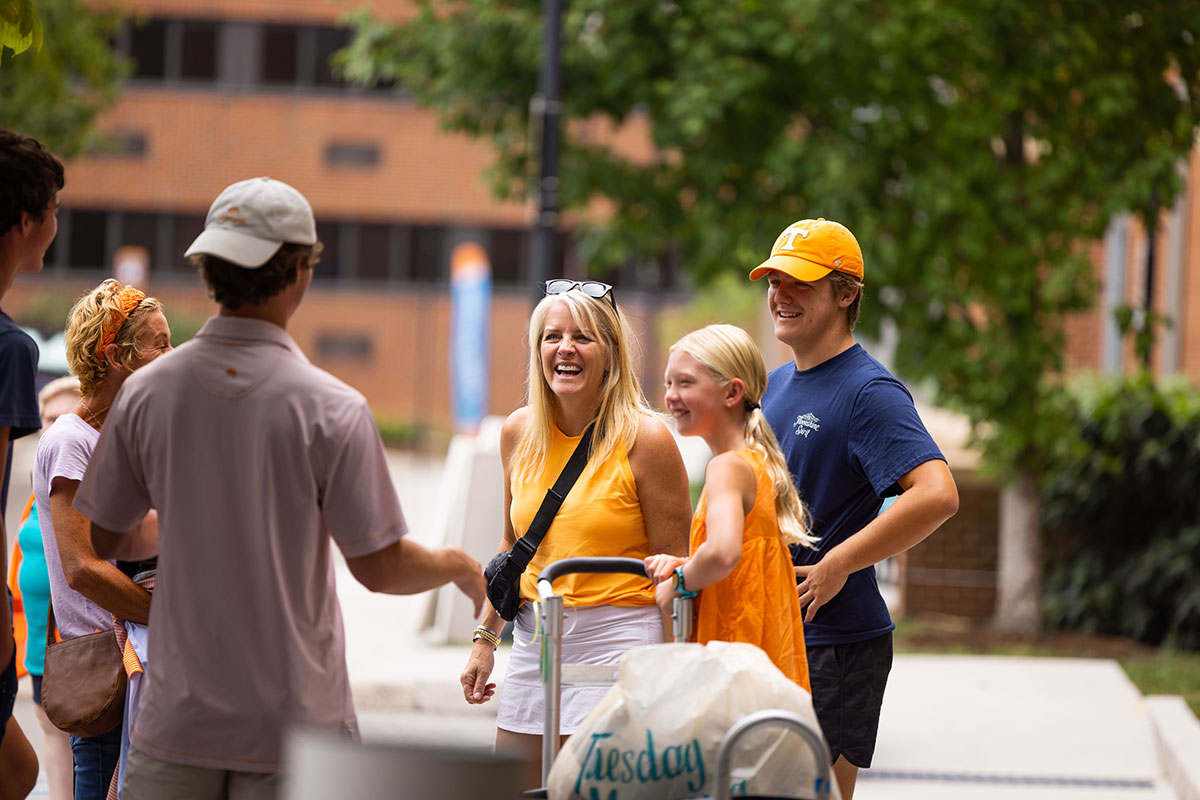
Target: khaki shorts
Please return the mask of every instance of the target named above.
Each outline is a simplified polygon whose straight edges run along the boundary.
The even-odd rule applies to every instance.
[[[128,754],[122,800],[276,800],[279,796],[279,774],[241,772],[168,763],[150,757],[131,746]]]

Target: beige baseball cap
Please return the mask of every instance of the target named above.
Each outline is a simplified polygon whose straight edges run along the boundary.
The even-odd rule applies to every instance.
[[[234,183],[221,192],[210,208],[203,231],[185,251],[185,256],[201,253],[215,256],[248,269],[262,267],[286,243],[313,245],[317,240],[314,216],[310,204],[300,192],[286,183],[266,177],[258,177]]]

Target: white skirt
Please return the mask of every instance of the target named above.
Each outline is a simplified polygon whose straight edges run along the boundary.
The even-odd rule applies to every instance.
[[[622,607],[604,605],[564,608],[562,654],[562,663],[599,664],[616,664],[624,653],[634,647],[664,642],[663,618],[657,606]],[[520,609],[514,623],[514,640],[506,675],[498,693],[497,727],[517,733],[542,735],[544,726],[544,693],[539,667],[541,629],[532,603],[526,602]],[[609,686],[562,686],[560,709],[560,733],[564,735],[574,733],[583,720],[608,692]]]

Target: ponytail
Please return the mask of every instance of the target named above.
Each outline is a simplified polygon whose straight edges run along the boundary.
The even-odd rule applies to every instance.
[[[747,415],[745,433],[748,446],[766,455],[766,470],[772,484],[776,513],[781,539],[786,544],[796,544],[812,549],[820,539],[812,535],[809,515],[807,509],[799,498],[779,445],[759,406],[755,403]]]
[[[760,402],[766,387],[766,371],[761,354],[750,335],[741,328],[726,324],[714,324],[687,334],[672,346],[671,350],[682,349],[699,361],[723,384],[737,377],[745,385],[745,407],[746,411],[744,435],[748,447],[764,455],[767,474],[772,484],[777,520],[782,542],[814,548],[819,539],[811,534],[809,515],[797,493],[779,445],[761,410]]]

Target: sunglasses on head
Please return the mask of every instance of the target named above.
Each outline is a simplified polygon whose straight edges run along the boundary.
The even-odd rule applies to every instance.
[[[549,295],[561,294],[577,288],[585,295],[598,299],[606,297],[615,310],[615,300],[613,296],[613,286],[597,281],[577,281],[569,279],[553,279],[545,282],[544,287],[544,294]]]

